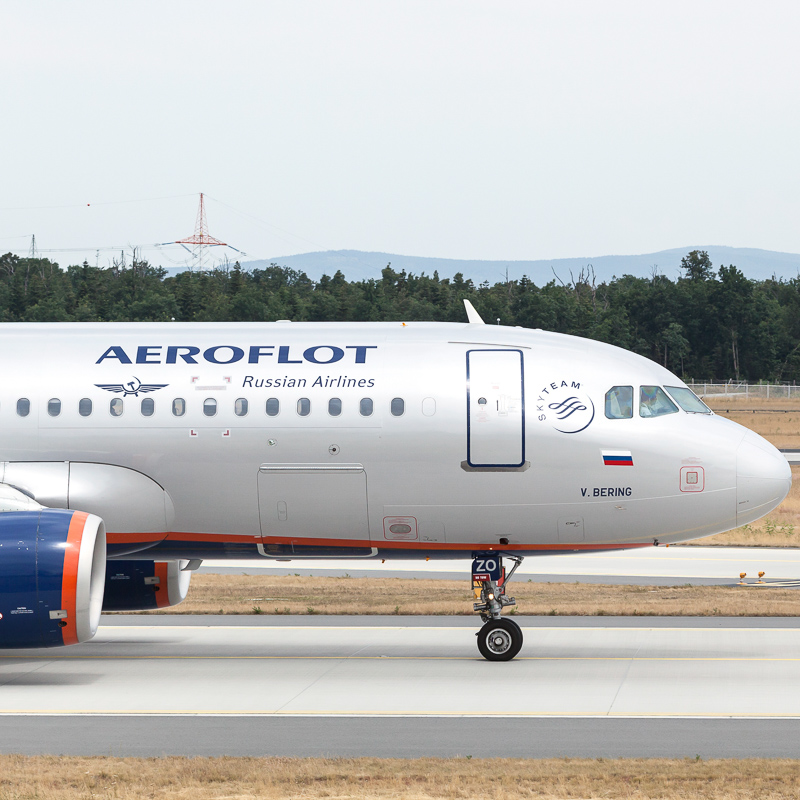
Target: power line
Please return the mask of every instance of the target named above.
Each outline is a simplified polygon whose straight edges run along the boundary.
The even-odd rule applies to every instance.
[[[127,245],[116,245],[97,247],[93,246],[89,247],[55,248],[36,248],[36,253],[61,253],[100,251],[99,252],[130,249],[135,246]],[[152,243],[154,244],[135,245],[136,249],[149,249],[153,248],[157,249],[161,247],[161,243]]]
[[[144,198],[86,203],[75,203],[60,205],[13,207],[2,208],[0,211],[37,210],[56,209],[77,208],[121,204],[144,202],[153,202],[163,200],[184,198],[194,196],[194,192],[187,194],[149,198]]]
[[[201,226],[200,231],[196,230],[194,236],[172,242],[168,242],[137,245],[139,249],[156,249],[174,263],[178,263],[164,252],[162,248],[175,244],[184,247],[190,254],[195,265],[203,269],[205,259],[204,255],[207,248],[213,246],[226,246],[238,253],[258,260],[257,256],[250,255],[209,235],[205,218],[203,198],[210,199],[239,216],[269,229],[273,236],[290,244],[292,239],[301,241],[321,249],[325,247],[319,243],[292,233],[254,215],[236,208],[225,202],[202,193],[197,225]],[[135,203],[184,198],[194,196],[194,193],[147,198],[142,198],[91,203],[3,208],[2,211],[79,208],[94,206]],[[104,246],[53,248],[35,248],[38,254],[50,253],[58,254],[95,252],[95,260],[99,262],[99,253],[122,250],[132,245],[110,245]],[[27,238],[30,234],[6,238],[5,239]],[[22,249],[14,249],[10,252],[23,253]],[[194,246],[192,250],[186,247],[186,243]],[[284,233],[290,240],[275,232]]]
[[[205,196],[219,204],[227,208],[237,214],[270,228],[274,231],[280,231],[293,238],[313,245],[316,247],[324,248],[324,246],[318,243],[285,230],[247,212],[242,211],[220,200],[209,195]]]

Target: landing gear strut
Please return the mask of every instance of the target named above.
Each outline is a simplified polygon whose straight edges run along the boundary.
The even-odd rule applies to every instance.
[[[484,658],[491,661],[508,661],[514,658],[520,651],[523,641],[521,629],[513,619],[501,617],[502,609],[507,606],[516,605],[515,598],[506,596],[506,585],[524,559],[516,556],[507,556],[514,564],[507,576],[503,567],[503,556],[492,553],[477,553],[474,558],[472,566],[472,586],[476,596],[480,596],[480,601],[473,604],[474,610],[479,613],[484,624],[477,634],[479,651]]]

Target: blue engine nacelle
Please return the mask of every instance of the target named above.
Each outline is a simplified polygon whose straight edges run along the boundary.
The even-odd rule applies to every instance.
[[[176,605],[185,599],[188,591],[191,573],[180,568],[188,562],[166,561],[162,562],[139,560],[114,560],[106,562],[105,589],[103,607],[103,611],[139,611],[154,610]]]
[[[39,510],[0,512],[0,648],[20,648],[51,647],[79,643],[91,639],[96,632],[102,611],[106,556],[106,537],[104,523],[99,517],[81,512],[45,508]]]

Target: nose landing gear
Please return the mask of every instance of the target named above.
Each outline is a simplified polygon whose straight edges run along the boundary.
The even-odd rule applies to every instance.
[[[479,651],[484,658],[491,661],[509,661],[519,653],[523,642],[522,632],[516,622],[508,618],[501,618],[502,608],[516,604],[515,598],[506,596],[506,585],[524,559],[516,556],[507,556],[515,564],[506,576],[502,562],[502,556],[491,553],[480,553],[475,555],[472,566],[472,589],[481,600],[473,604],[474,610],[479,613],[484,625],[477,634]]]

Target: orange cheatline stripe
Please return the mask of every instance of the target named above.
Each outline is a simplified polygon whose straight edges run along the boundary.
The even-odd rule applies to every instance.
[[[241,543],[254,545],[261,542],[261,536],[252,535],[216,533],[184,532],[168,532],[165,536],[165,541],[184,541],[207,542],[222,543],[220,542],[233,543]]]
[[[159,580],[158,586],[159,590],[155,592],[158,608],[169,607],[170,603],[169,595],[168,574],[169,564],[166,562],[155,562],[155,575]]]
[[[107,533],[108,541],[117,544],[144,542],[146,537],[161,536],[154,544],[172,542],[210,543],[221,544],[226,543],[265,544],[331,546],[361,549],[371,547],[386,549],[422,551],[482,551],[486,552],[506,550],[537,552],[549,552],[580,551],[584,552],[605,551],[652,547],[653,541],[621,543],[599,543],[519,544],[500,545],[496,542],[435,543],[414,541],[362,540],[331,538],[303,538],[277,537],[205,532],[172,531],[163,534]]]
[[[64,565],[62,579],[62,591],[61,608],[67,612],[66,625],[62,628],[63,644],[68,645],[78,643],[76,620],[76,602],[78,571],[81,541],[87,519],[89,515],[83,512],[75,512],[70,522],[65,547]]]

